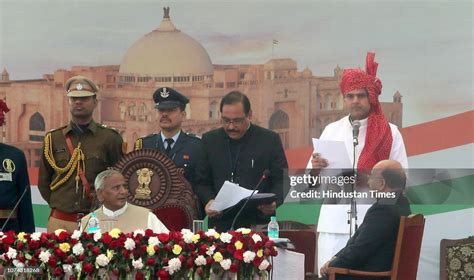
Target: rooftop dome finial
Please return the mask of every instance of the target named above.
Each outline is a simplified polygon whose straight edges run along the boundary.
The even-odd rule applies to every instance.
[[[163,19],[164,17],[164,19],[168,19],[170,18],[169,14],[170,8],[168,7],[163,7],[164,13]]]

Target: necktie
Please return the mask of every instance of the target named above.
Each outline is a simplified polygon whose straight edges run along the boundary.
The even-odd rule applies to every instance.
[[[165,140],[167,144],[167,148],[166,146],[165,153],[169,156],[170,156],[172,148],[173,147],[171,147],[174,142],[174,139],[172,138],[169,138],[165,139]]]

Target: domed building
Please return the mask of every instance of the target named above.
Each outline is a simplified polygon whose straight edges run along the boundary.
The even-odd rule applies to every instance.
[[[338,66],[334,69],[334,76],[317,76],[308,67],[299,72],[297,62],[290,58],[273,58],[264,63],[225,65],[213,65],[209,54],[199,42],[177,28],[171,20],[169,8],[165,8],[163,18],[158,27],[138,39],[126,52],[120,65],[86,66],[73,66],[70,70],[58,69],[52,74],[44,74],[42,78],[30,80],[11,80],[7,69],[3,70],[0,85],[0,98],[5,99],[10,109],[7,115],[2,139],[25,151],[29,166],[37,166],[44,134],[67,123],[69,119],[68,101],[64,91],[65,81],[75,75],[84,75],[93,80],[100,88],[98,96],[99,104],[94,116],[95,120],[117,129],[129,145],[129,151],[138,137],[159,131],[158,116],[152,97],[153,92],[160,86],[173,87],[187,96],[191,100],[186,109],[187,115],[182,130],[199,135],[220,126],[219,100],[228,92],[237,90],[249,95],[253,111],[252,122],[274,130],[279,134],[285,148],[307,147],[311,145],[311,137],[318,137],[325,126],[347,114],[343,107],[343,101],[339,89],[339,81],[343,69]],[[401,127],[402,109],[401,94],[397,93],[393,102],[381,104],[389,121]]]
[[[190,86],[195,82],[201,82],[208,83],[212,80],[213,70],[213,66],[210,58],[207,52],[201,44],[191,37],[177,29],[172,22],[169,15],[169,8],[164,8],[164,17],[159,27],[141,38],[131,46],[125,55],[119,70],[119,84],[124,84],[145,85],[150,81],[162,83],[173,83],[185,86]]]

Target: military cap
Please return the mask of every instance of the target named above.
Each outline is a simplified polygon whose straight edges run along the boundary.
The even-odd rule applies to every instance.
[[[156,105],[155,107],[158,109],[169,109],[178,107],[186,104],[189,103],[189,99],[177,91],[171,88],[167,87],[161,87],[163,88],[159,88],[154,92],[153,97],[153,99]]]
[[[75,76],[67,80],[65,87],[68,97],[82,97],[95,96],[96,94],[99,90],[95,83],[89,79],[83,76]]]

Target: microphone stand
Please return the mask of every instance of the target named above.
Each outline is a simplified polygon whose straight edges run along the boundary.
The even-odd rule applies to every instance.
[[[9,215],[3,224],[0,230],[0,232],[3,232],[4,229],[11,218],[13,214],[17,209],[19,205],[19,204],[23,198],[30,187],[28,184],[25,188],[25,189],[15,205],[11,211]]]
[[[269,171],[267,170],[265,170],[263,175],[262,176],[259,181],[254,188],[250,196],[246,198],[246,199],[243,205],[237,213],[232,222],[230,230],[234,230],[234,227],[238,217],[239,217],[241,213],[249,201],[253,196],[256,191],[260,185],[268,176]]]
[[[357,207],[354,192],[357,188],[356,187],[358,176],[356,168],[356,148],[358,144],[358,136],[354,135],[353,142],[353,164],[352,169],[354,176],[354,182],[351,187],[352,195],[350,201],[350,209],[348,212],[348,223],[350,228],[349,235],[351,238],[353,235],[358,228],[357,221]]]

